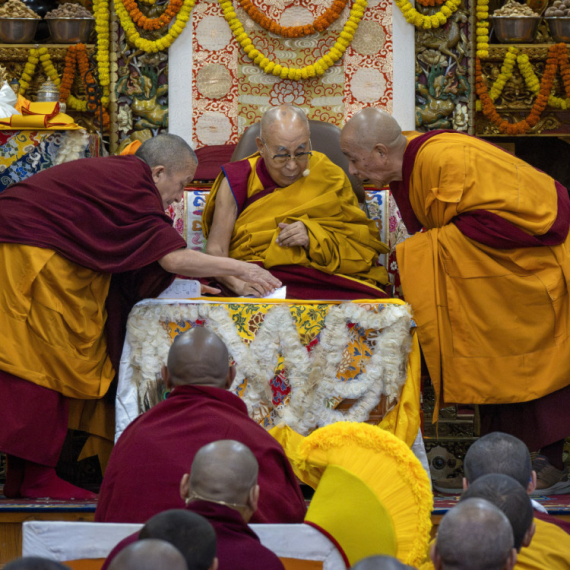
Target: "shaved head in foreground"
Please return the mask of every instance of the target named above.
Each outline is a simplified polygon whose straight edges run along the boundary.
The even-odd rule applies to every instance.
[[[487,500],[473,498],[461,502],[444,516],[439,527],[436,542],[431,551],[431,556],[436,570],[511,570],[516,562],[516,553],[512,527],[506,515]]]
[[[242,443],[232,440],[219,440],[203,447],[198,451],[193,461],[190,474],[183,477],[181,484],[181,494],[188,504],[191,500],[204,500],[225,505],[239,511],[246,522],[250,519],[257,508],[259,493],[259,487],[257,483],[259,469],[257,460],[249,448]]]
[[[389,113],[373,107],[369,107],[361,110],[348,120],[341,133],[340,145],[349,162],[349,172],[362,180],[370,180],[380,189],[388,183],[402,179],[402,163],[407,141],[398,123]]]
[[[152,539],[148,539],[133,543],[120,552],[113,560],[109,567],[109,570],[189,570],[183,556],[178,549],[164,540]]]
[[[208,570],[217,567],[216,551],[217,541],[215,531],[210,522],[198,514],[182,509],[173,509],[159,513],[149,519],[139,533],[139,540],[156,539],[168,542],[182,553],[189,570]]]
[[[228,351],[224,343],[217,335],[203,327],[196,327],[177,336],[174,341],[168,354],[167,365],[163,370],[163,376],[167,384],[173,387],[183,385],[201,385],[222,388],[228,388],[235,375],[235,368],[229,365],[229,356]]]

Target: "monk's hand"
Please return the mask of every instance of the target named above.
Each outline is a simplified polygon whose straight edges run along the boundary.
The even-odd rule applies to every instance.
[[[283,284],[267,270],[251,263],[241,262],[240,272],[237,277],[243,281],[246,282],[244,286],[249,286],[250,290],[243,294],[254,294],[256,296],[260,297],[268,295]],[[236,293],[241,294],[241,292],[236,291]]]
[[[308,250],[310,243],[308,232],[306,227],[302,221],[298,221],[290,224],[284,223],[279,223],[280,232],[276,239],[277,244],[283,247],[287,247],[300,246],[307,250]]]

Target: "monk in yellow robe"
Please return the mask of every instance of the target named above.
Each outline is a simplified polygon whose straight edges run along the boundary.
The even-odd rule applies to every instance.
[[[568,292],[570,276],[570,201],[566,189],[552,178],[490,143],[458,132],[434,131],[426,134],[412,133],[405,137],[396,121],[388,114],[370,107],[353,116],[341,134],[341,148],[349,160],[351,173],[373,180],[379,187],[389,183],[409,233],[419,232],[396,247],[397,259],[405,298],[413,307],[419,338],[439,403],[449,402],[493,405],[480,407],[483,433],[497,430],[517,435],[533,451],[550,446],[548,460],[564,479],[561,442],[570,432],[570,302]]]
[[[259,279],[266,288],[281,286],[266,270],[237,260],[216,258],[188,249],[164,210],[170,203],[181,200],[185,186],[193,177],[197,163],[195,155],[184,140],[173,135],[162,135],[146,141],[133,156],[81,159],[47,169],[9,188],[0,194],[0,345],[0,449],[9,459],[4,496],[11,498],[93,499],[92,494],[61,481],[54,472],[69,425],[110,442],[114,439],[113,410],[101,405],[119,365],[128,312],[136,301],[159,294],[177,274],[199,277],[231,274],[254,282]]]
[[[378,255],[387,251],[387,246],[380,241],[377,227],[360,209],[347,176],[323,154],[311,150],[309,124],[303,110],[285,104],[271,109],[262,117],[260,135],[257,139],[258,152],[244,160],[224,165],[208,197],[202,218],[204,234],[208,239],[206,252],[212,255],[233,258],[258,264],[268,269],[286,285],[289,298],[350,299],[386,296],[383,288],[388,282],[386,269],[377,264]],[[233,294],[263,296],[267,293],[262,286],[232,277],[223,277],[218,281]]]

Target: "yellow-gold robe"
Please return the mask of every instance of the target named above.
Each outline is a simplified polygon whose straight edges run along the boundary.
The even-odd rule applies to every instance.
[[[562,529],[554,524],[543,521],[535,518],[536,530],[529,547],[527,548],[523,547],[518,554],[515,570],[570,570],[570,535]]]
[[[277,188],[272,192],[252,202],[242,209],[238,207],[239,212],[231,238],[229,256],[244,261],[262,262],[265,268],[287,265],[298,265],[315,269],[331,275],[337,275],[366,282],[381,287],[388,283],[387,273],[384,267],[376,265],[378,254],[387,252],[387,246],[380,241],[378,229],[373,221],[368,219],[359,207],[350,183],[341,168],[335,165],[322,153],[314,152],[309,164],[310,174],[285,188]],[[275,240],[279,233],[278,223],[291,223],[302,220],[307,229],[310,241],[309,252],[301,247],[280,247]],[[260,157],[257,153],[246,160],[250,165],[245,200],[250,200],[265,189],[265,184],[260,178],[257,167]],[[223,172],[216,180],[205,205],[202,221],[204,236],[208,236],[213,220],[217,192],[225,176]],[[232,188],[237,201],[236,191]]]
[[[530,236],[540,236],[549,231],[558,216],[557,193],[553,179],[506,152],[478,139],[455,133],[441,133],[424,142],[415,158],[409,182],[409,200],[416,218],[429,231],[416,234],[397,246],[397,257],[405,299],[413,307],[420,341],[437,395],[445,401],[482,404],[524,402],[536,399],[570,384],[570,306],[568,292],[570,277],[570,236],[561,245],[498,249],[466,237],[452,221],[462,213],[483,210],[495,214]]]

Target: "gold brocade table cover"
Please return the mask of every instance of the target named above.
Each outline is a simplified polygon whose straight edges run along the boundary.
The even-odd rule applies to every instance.
[[[205,326],[220,336],[228,347],[231,362],[236,365],[237,375],[231,389],[246,402],[251,417],[267,429],[281,423],[305,435],[318,427],[339,421],[365,421],[382,400],[384,413],[383,426],[412,443],[419,427],[419,352],[409,306],[398,300],[341,302],[214,299],[207,301],[184,301],[160,299],[143,301],[134,308],[129,317],[127,336],[122,358],[117,397],[116,438],[134,418],[167,396],[160,374],[161,366],[165,363],[169,348],[176,335],[197,326]],[[340,402],[349,399],[353,404],[346,409],[336,409]]]

